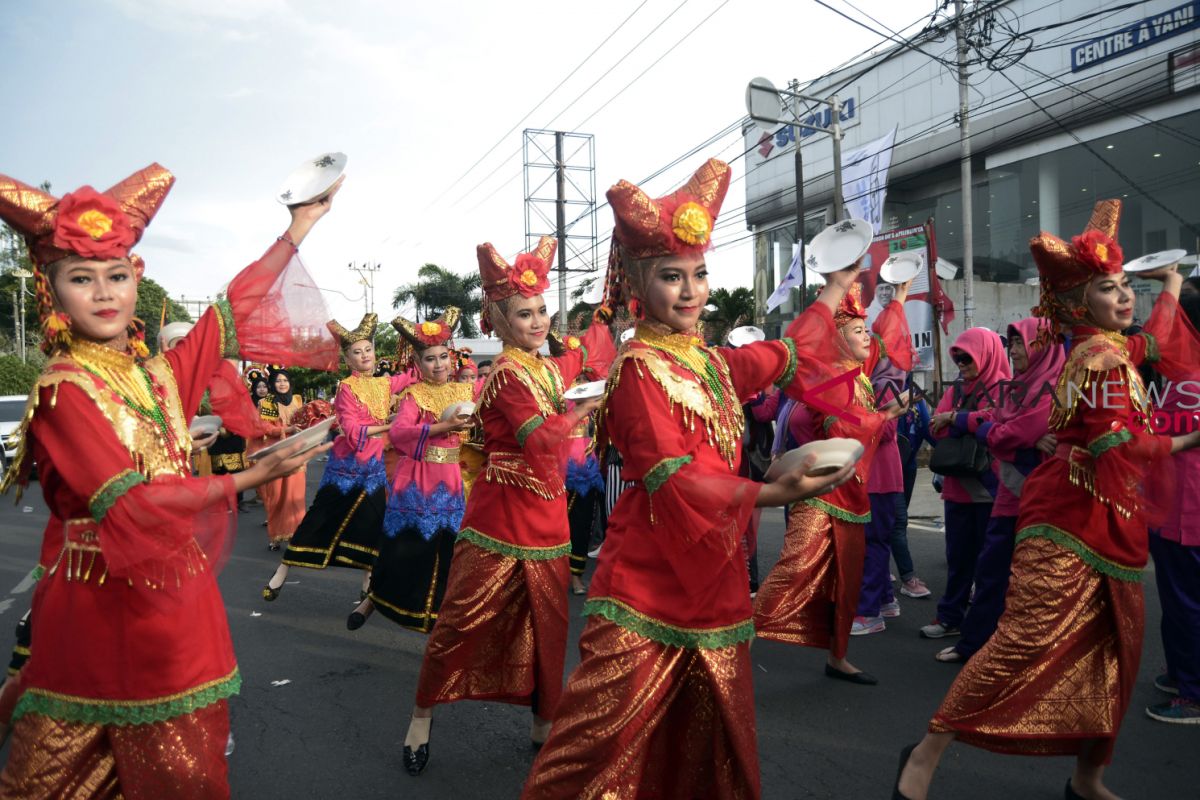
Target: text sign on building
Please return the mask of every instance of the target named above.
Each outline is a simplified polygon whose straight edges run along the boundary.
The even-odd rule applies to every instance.
[[[857,96],[841,98],[841,111],[838,118],[843,129],[859,124]],[[786,125],[777,130],[773,137],[764,133],[763,140],[771,141],[774,148],[783,148],[796,141],[797,133],[796,125]],[[828,130],[832,127],[832,109],[826,106],[815,111],[801,120],[802,124]],[[818,132],[808,128],[801,128],[798,132],[802,140],[814,135]],[[761,153],[765,159],[770,155],[770,148]]]
[[[1156,15],[1150,16],[1105,36],[1096,38],[1071,49],[1071,72],[1078,72],[1174,36],[1200,27],[1200,0],[1191,1]]]

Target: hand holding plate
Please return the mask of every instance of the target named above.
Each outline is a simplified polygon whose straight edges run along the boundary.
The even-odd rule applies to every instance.
[[[287,207],[292,217],[292,222],[288,230],[288,235],[292,242],[298,247],[317,222],[331,210],[333,198],[340,189],[345,179],[344,175],[337,179],[329,191],[320,198],[311,202]]]

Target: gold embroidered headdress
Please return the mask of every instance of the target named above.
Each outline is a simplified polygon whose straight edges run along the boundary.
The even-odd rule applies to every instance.
[[[436,319],[418,323],[413,322],[401,316],[396,317],[392,322],[393,328],[418,351],[434,346],[443,346],[452,347],[453,328],[457,325],[461,312],[459,308],[451,306],[446,308],[443,314]]]
[[[378,315],[372,312],[365,315],[355,329],[349,331],[335,320],[327,321],[326,326],[334,335],[338,339],[340,347],[344,350],[354,344],[361,341],[374,341],[375,334],[378,326]]]

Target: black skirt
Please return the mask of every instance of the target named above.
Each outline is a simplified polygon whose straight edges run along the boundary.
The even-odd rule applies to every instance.
[[[429,540],[424,539],[416,529],[404,528],[394,536],[381,536],[380,553],[371,576],[369,595],[379,613],[402,627],[423,633],[429,633],[436,621],[445,590],[457,532],[447,529],[440,530]]]
[[[290,541],[283,559],[283,564],[321,569],[331,565],[372,570],[378,556],[386,497],[385,489],[381,487],[372,492],[359,489],[344,494],[336,485],[328,484],[320,487],[306,514]]]

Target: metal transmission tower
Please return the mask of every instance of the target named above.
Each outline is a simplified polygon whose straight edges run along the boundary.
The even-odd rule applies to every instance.
[[[558,284],[560,333],[565,334],[569,307],[566,278],[569,272],[594,272],[597,268],[597,234],[594,136],[573,132],[527,129],[523,133],[525,220],[525,250],[532,249],[541,235],[554,236],[558,241]]]

